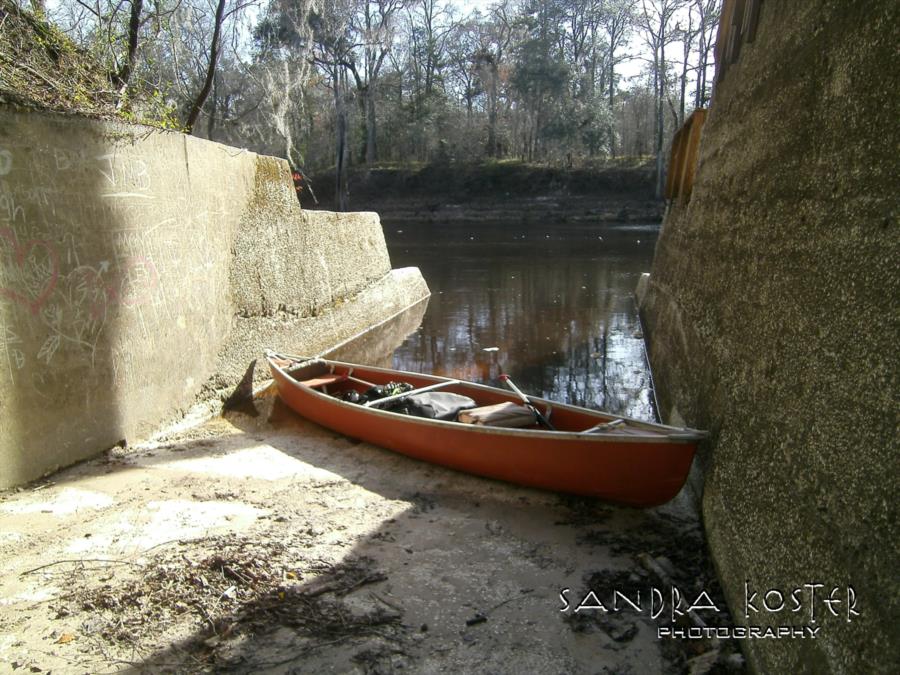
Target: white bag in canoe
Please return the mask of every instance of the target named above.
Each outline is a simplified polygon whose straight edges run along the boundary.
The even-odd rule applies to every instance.
[[[460,412],[458,421],[462,423],[509,428],[517,428],[531,426],[536,422],[534,413],[524,406],[509,402],[474,408]]]

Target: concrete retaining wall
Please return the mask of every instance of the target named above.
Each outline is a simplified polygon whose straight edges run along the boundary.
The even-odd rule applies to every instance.
[[[664,224],[642,310],[650,336],[650,350],[658,385],[690,424],[712,430],[712,441],[699,462],[705,473],[702,502],[709,543],[736,622],[761,626],[796,625],[820,629],[816,639],[783,638],[742,641],[752,665],[760,672],[893,672],[900,660],[896,621],[900,613],[897,498],[898,320],[900,242],[898,227],[896,50],[900,37],[900,5],[891,1],[853,3],[799,0],[788,3],[762,3],[755,43],[746,44],[717,90],[703,133],[697,177],[690,204],[673,207]],[[785,595],[785,608],[770,612],[763,607],[764,592],[774,589]],[[835,589],[839,604],[830,609],[822,600]],[[856,607],[847,606],[848,586],[854,587]],[[822,584],[813,603],[808,584]],[[799,588],[800,612],[789,594]],[[770,595],[770,607],[779,608],[778,594]]]
[[[124,125],[0,108],[0,487],[17,484],[110,447],[118,441],[144,436],[191,404],[201,391],[232,386],[266,346],[314,352],[338,343],[427,296],[428,288],[417,269],[392,271],[377,214],[340,214],[300,211],[285,162],[175,133]]]

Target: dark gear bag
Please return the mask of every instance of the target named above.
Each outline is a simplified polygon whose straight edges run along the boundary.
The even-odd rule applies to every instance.
[[[462,395],[446,392],[425,392],[403,398],[387,408],[394,412],[420,417],[455,422],[460,411],[476,407],[474,399]]]
[[[414,389],[414,385],[404,382],[396,382],[392,381],[382,385],[373,386],[364,393],[365,401],[372,401],[406,392]]]

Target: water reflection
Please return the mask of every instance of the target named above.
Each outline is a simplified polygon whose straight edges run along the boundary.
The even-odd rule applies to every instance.
[[[639,275],[650,268],[657,232],[656,226],[585,227],[555,226],[551,229],[435,225],[412,231],[386,230],[393,266],[420,266],[433,294],[421,326],[394,353],[394,367],[495,384],[500,373],[508,372],[522,390],[552,399],[644,419],[654,419],[651,385],[633,294]]]
[[[345,343],[323,354],[326,358],[387,368],[392,368],[393,353],[404,340],[420,326],[429,303],[429,299],[425,298],[373,328]]]

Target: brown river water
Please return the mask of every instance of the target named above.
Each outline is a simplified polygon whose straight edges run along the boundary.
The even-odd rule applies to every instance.
[[[658,232],[658,225],[536,226],[434,224],[422,226],[384,226],[393,267],[419,266],[432,292],[422,323],[393,353],[393,368],[431,373],[499,386],[498,376],[505,371],[524,393],[652,421],[656,414],[651,378],[633,294],[641,273],[649,271]]]

